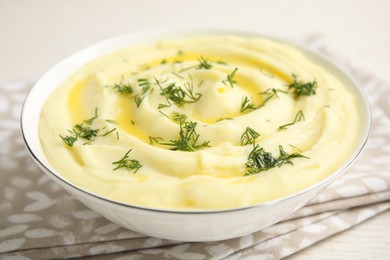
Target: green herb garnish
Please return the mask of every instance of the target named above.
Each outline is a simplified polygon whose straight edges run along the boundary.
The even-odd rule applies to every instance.
[[[234,86],[233,84],[237,83],[234,79],[235,74],[238,70],[238,68],[235,68],[229,75],[228,73],[226,80],[223,80],[222,83],[226,85],[229,85],[232,89]]]
[[[147,95],[137,95],[134,100],[136,104],[137,108],[139,108],[143,100],[146,96]]]
[[[187,116],[184,114],[182,114],[178,112],[173,112],[171,115],[172,120],[177,123],[180,124],[180,122],[183,122],[187,120]]]
[[[221,118],[216,121],[217,122],[219,122],[225,120],[233,120],[235,119],[228,117],[224,117],[226,118]]]
[[[113,89],[117,92],[121,94],[133,94],[134,91],[132,86],[129,83],[125,83],[123,77],[119,83],[115,83],[112,85],[108,85],[105,87],[109,87]]]
[[[119,124],[116,120],[106,119],[105,121],[112,124]]]
[[[179,74],[175,72],[172,72],[172,74],[179,78],[184,79],[184,77]]]
[[[82,123],[74,125],[72,129],[70,130],[66,130],[68,131],[70,135],[65,136],[59,135],[62,140],[69,146],[72,147],[75,142],[80,138],[81,138],[88,141],[88,142],[83,144],[87,144],[94,140],[94,139],[97,135],[99,131],[99,129],[94,129],[90,127],[90,126],[97,117],[97,108],[95,108],[95,114],[92,118],[84,120]]]
[[[143,165],[137,160],[133,159],[129,159],[129,154],[132,150],[131,148],[121,159],[112,163],[112,164],[116,166],[113,170],[116,170],[121,168],[125,168],[129,171],[134,171],[135,174]]]
[[[138,84],[141,88],[142,90],[141,94],[138,94],[134,99],[135,102],[138,109],[139,105],[140,106],[143,100],[147,95],[153,91],[153,90],[151,87],[151,83],[148,79],[142,78],[141,78],[137,80]]]
[[[103,134],[102,135],[102,136],[106,136],[110,134],[116,130],[116,128],[112,128],[114,129],[108,130]]]
[[[225,61],[219,60],[215,62],[218,64],[223,65],[227,65],[227,63]]]
[[[72,129],[67,131],[71,134],[65,137],[60,135],[60,138],[69,146],[73,146],[74,143],[80,138],[84,139],[88,141],[93,141],[95,137],[96,137],[99,130],[100,129],[92,129],[91,127],[87,126],[86,126],[82,123],[83,124],[78,124],[74,125]]]
[[[64,142],[66,144],[71,147],[72,147],[74,143],[78,140],[78,137],[73,135],[72,131],[71,134],[72,135],[66,136],[59,135],[60,137]]]
[[[85,124],[90,125],[91,125],[94,120],[98,117],[97,113],[98,113],[97,107],[95,107],[94,116],[92,118],[85,120],[84,121]]]
[[[293,82],[291,82],[288,86],[289,91],[291,89],[295,98],[299,97],[300,96],[307,96],[316,95],[317,83],[315,80],[312,82],[303,82],[298,80],[296,75],[294,74],[292,74]]]
[[[179,72],[183,72],[194,68],[197,69],[204,69],[208,70],[212,68],[213,67],[211,63],[205,58],[201,56],[198,59],[199,64],[198,64],[181,69]]]
[[[148,79],[144,78],[139,78],[137,81],[139,86],[142,88],[142,92],[144,93],[148,91],[151,86],[151,82]]]
[[[261,107],[265,105],[271,98],[275,97],[279,98],[278,93],[282,93],[287,94],[287,92],[283,90],[279,89],[271,88],[263,92],[259,93],[259,95],[265,95],[267,96],[263,101],[261,105],[258,107]]]
[[[256,131],[249,127],[248,126],[243,134],[242,133],[241,140],[241,145],[244,146],[250,144],[255,144],[255,140],[260,136],[260,134],[256,132]]]
[[[163,140],[163,138],[159,137],[155,137],[149,136],[149,144],[152,145],[155,143],[160,143],[158,142]]]
[[[60,137],[64,142],[66,144],[71,147],[72,147],[75,142],[79,139],[83,139],[87,141],[88,142],[83,143],[83,145],[91,144],[95,139],[98,136],[106,136],[110,134],[116,130],[116,128],[114,128],[110,130],[106,130],[103,134],[99,134],[100,131],[105,129],[106,127],[101,128],[103,129],[96,128],[98,129],[91,128],[91,126],[94,120],[98,117],[97,112],[97,108],[95,108],[95,114],[94,116],[90,118],[85,120],[81,123],[74,125],[72,129],[71,130],[67,130],[69,134],[70,135],[65,136],[59,135]],[[118,124],[116,121],[106,119],[105,121]]]
[[[294,121],[288,124],[283,125],[278,128],[280,129],[287,129],[287,127],[293,125],[298,122],[305,121],[305,118],[303,113],[301,109],[300,111],[298,111],[295,117]]]
[[[261,147],[257,144],[255,144],[251,152],[248,157],[247,163],[245,164],[247,168],[247,173],[246,171],[245,176],[256,174],[265,171],[269,170],[276,167],[280,167],[284,164],[289,164],[293,165],[292,159],[297,158],[305,158],[310,159],[305,156],[298,153],[294,153],[290,154],[284,151],[283,147],[279,144],[279,154],[280,152],[279,158],[274,158],[271,153],[266,151]]]
[[[199,60],[198,58],[199,64],[197,67],[197,69],[204,69],[208,70],[212,68],[212,64],[211,63],[210,64],[208,60],[201,56],[200,56]]]
[[[298,158],[304,158],[309,159],[309,157],[307,157],[298,153],[296,153],[288,154],[288,153],[284,151],[283,147],[280,144],[279,147],[279,153],[280,153],[276,166],[280,167],[284,164],[289,164],[293,165],[293,163],[291,160],[291,159]]]
[[[257,109],[254,105],[252,101],[246,96],[244,97],[243,98],[241,103],[240,112],[242,113],[246,111],[247,110],[255,110]]]
[[[177,140],[171,140],[167,143],[161,143],[159,144],[170,146],[172,147],[171,150],[178,151],[176,150],[182,151],[186,151],[191,152],[208,147],[209,147],[209,142],[211,141],[204,141],[203,143],[199,144],[198,145],[199,134],[196,133],[196,130],[197,122],[195,122],[189,121],[189,122],[181,120],[180,123],[180,129],[179,134],[180,138]]]
[[[171,106],[170,100],[171,101],[172,101],[179,107],[185,104],[193,103],[200,99],[200,97],[203,95],[199,93],[193,93],[193,86],[192,82],[189,83],[183,88],[177,85],[176,82],[170,83],[167,87],[163,88],[161,84],[156,78],[156,83],[160,88],[161,92],[159,93],[166,98],[168,105],[159,104],[159,109],[164,107]]]
[[[254,174],[271,169],[271,168],[275,167],[276,163],[277,163],[277,159],[274,158],[270,152],[267,152],[257,144],[255,145],[254,145],[253,149],[250,153],[247,160],[247,163],[245,164],[248,169],[245,175],[250,175]]]

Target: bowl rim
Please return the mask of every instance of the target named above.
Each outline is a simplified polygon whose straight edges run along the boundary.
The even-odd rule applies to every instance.
[[[61,185],[65,185],[83,194],[108,203],[111,203],[117,206],[129,208],[136,210],[169,214],[196,215],[209,214],[218,214],[230,212],[246,211],[269,206],[276,203],[290,200],[311,190],[321,187],[322,189],[329,185],[332,180],[336,178],[350,166],[354,162],[364,149],[369,139],[372,129],[372,113],[367,96],[359,84],[350,73],[346,70],[344,66],[331,59],[327,56],[300,43],[295,42],[282,38],[253,31],[221,28],[171,28],[169,29],[160,29],[137,31],[114,37],[92,44],[73,53],[62,59],[44,73],[33,85],[29,90],[22,105],[20,120],[20,130],[25,145],[30,155],[39,166],[44,169],[44,172]],[[27,125],[26,119],[27,108],[31,99],[31,93],[40,86],[43,79],[68,62],[83,54],[95,49],[119,42],[122,40],[139,36],[144,37],[151,37],[152,41],[160,39],[163,37],[176,38],[203,36],[216,35],[231,35],[249,37],[259,37],[286,44],[305,52],[318,58],[337,71],[349,81],[355,90],[355,95],[358,94],[364,103],[360,105],[366,113],[368,123],[365,127],[364,131],[361,135],[361,141],[355,150],[343,164],[338,169],[328,176],[320,181],[306,188],[294,193],[275,199],[247,206],[223,209],[169,209],[149,207],[118,201],[90,191],[74,184],[49,167],[36,153],[30,144],[26,132],[29,130],[24,126]],[[137,46],[133,42],[131,46]],[[87,60],[89,61],[93,60],[97,57]],[[119,50],[124,47],[113,49]],[[68,78],[72,73],[66,75]],[[112,50],[106,53],[112,53]],[[39,114],[42,112],[40,108]],[[83,65],[87,64],[84,61]]]

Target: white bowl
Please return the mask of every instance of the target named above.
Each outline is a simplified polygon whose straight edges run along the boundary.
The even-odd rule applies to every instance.
[[[168,36],[183,37],[201,35],[214,35],[233,34],[247,36],[259,36],[281,41],[270,37],[253,33],[239,31],[213,30],[172,30],[170,31],[161,31],[134,33],[102,42],[87,48],[72,55],[59,63],[42,76],[31,89],[24,103],[21,118],[21,128],[25,143],[36,164],[49,176],[71,194],[91,209],[101,214],[108,219],[124,227],[150,236],[181,241],[211,241],[227,239],[242,236],[260,230],[284,219],[309,201],[321,190],[329,184],[354,161],[363,148],[368,138],[371,125],[371,115],[367,100],[357,84],[347,73],[323,56],[298,45],[291,43],[313,61],[326,69],[345,84],[358,100],[361,123],[360,134],[356,142],[356,147],[354,151],[340,168],[327,178],[313,186],[292,195],[275,200],[253,206],[226,210],[199,211],[161,210],[131,205],[115,201],[90,192],[71,183],[56,172],[48,162],[42,149],[38,134],[38,126],[42,107],[45,101],[57,86],[86,63],[99,57],[117,50],[134,45],[150,43],[160,38]]]

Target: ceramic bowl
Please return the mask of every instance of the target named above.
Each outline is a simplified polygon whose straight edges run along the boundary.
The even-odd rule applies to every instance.
[[[257,36],[275,38],[248,32],[224,30],[171,30],[167,31],[159,31],[134,33],[105,41],[82,50],[66,58],[44,74],[31,89],[26,98],[21,115],[21,128],[25,143],[36,164],[49,176],[71,194],[87,206],[113,222],[131,230],[155,237],[184,241],[213,241],[227,239],[242,236],[260,230],[284,219],[292,213],[303,206],[338,176],[354,161],[361,151],[369,136],[371,121],[370,111],[367,99],[357,84],[348,73],[320,54],[292,43],[310,59],[326,69],[344,83],[357,98],[359,106],[359,113],[361,121],[360,132],[354,151],[340,168],[327,178],[308,188],[292,195],[264,203],[247,207],[224,210],[190,211],[152,209],[114,201],[79,187],[62,177],[48,162],[43,151],[38,134],[38,126],[42,107],[45,101],[57,86],[86,63],[101,56],[126,47],[141,44],[146,44],[167,36],[183,37],[201,35],[216,35],[231,34],[249,36]]]

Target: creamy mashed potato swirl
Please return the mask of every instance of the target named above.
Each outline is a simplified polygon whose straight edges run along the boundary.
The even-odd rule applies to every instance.
[[[287,44],[264,39],[233,36],[211,36],[180,39],[165,39],[149,45],[124,49],[97,59],[84,66],[57,88],[44,105],[40,121],[40,139],[48,161],[64,178],[84,189],[111,199],[140,206],[167,209],[185,210],[190,209],[222,209],[247,206],[283,197],[313,185],[331,174],[343,164],[353,151],[359,123],[354,96],[348,92],[338,79],[306,57],[301,51]],[[256,145],[278,158],[281,146],[287,154],[298,154],[303,156],[291,159],[291,163],[285,163],[257,173],[248,175],[248,157]],[[191,141],[195,149],[183,151],[173,144],[183,135],[190,122],[195,126]],[[304,83],[316,83],[315,94],[307,96],[296,96],[290,87],[294,80]],[[66,137],[76,137],[73,131],[78,124],[96,132],[86,138],[79,136],[70,144],[65,142]],[[252,142],[243,146],[241,139],[248,127],[260,135]],[[122,160],[127,152],[127,159],[139,164],[138,168],[128,169],[112,163]]]

